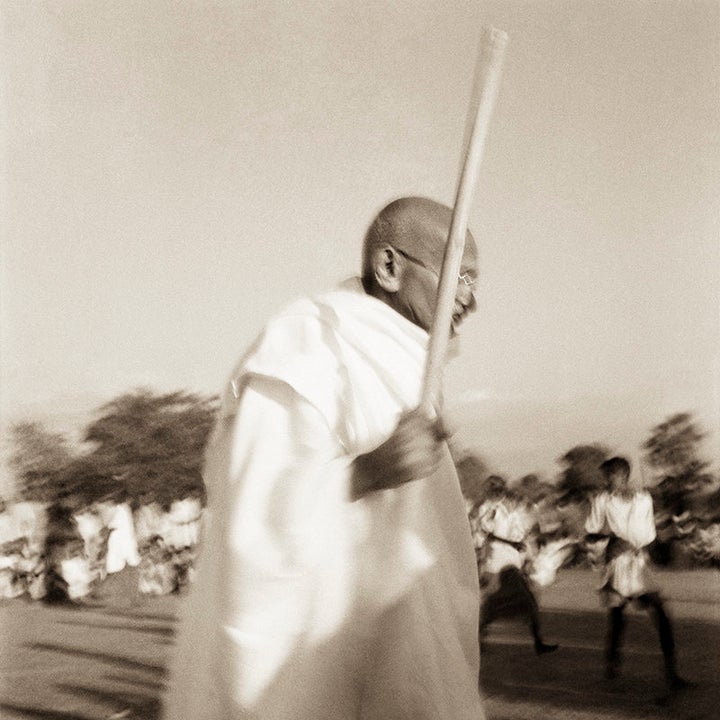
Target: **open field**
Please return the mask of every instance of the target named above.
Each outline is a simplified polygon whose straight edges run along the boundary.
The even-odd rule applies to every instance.
[[[482,680],[489,720],[534,720],[553,716],[565,720],[628,720],[643,719],[714,720],[720,717],[720,684],[716,681],[720,660],[720,571],[659,572],[658,582],[674,619],[681,672],[699,685],[663,704],[661,660],[657,639],[647,617],[636,611],[629,613],[622,678],[611,682],[602,679],[602,654],[605,626],[594,589],[598,577],[587,571],[561,572],[557,583],[544,591],[541,600],[546,637],[562,645],[556,653],[535,657],[526,629],[515,623],[500,623],[491,627],[482,662]],[[111,717],[153,720],[158,717],[168,655],[172,645],[176,614],[181,597],[146,598],[138,595],[134,570],[110,578],[93,604],[84,608],[51,607],[19,600],[0,603],[1,660],[0,717],[6,720],[104,720]]]

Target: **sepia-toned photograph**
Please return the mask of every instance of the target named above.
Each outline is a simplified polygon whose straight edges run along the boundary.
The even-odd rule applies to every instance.
[[[720,128],[720,0],[0,0],[0,720],[716,720],[720,715]]]

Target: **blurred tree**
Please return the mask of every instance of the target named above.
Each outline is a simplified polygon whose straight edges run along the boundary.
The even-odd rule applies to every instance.
[[[557,490],[562,502],[581,502],[587,500],[589,495],[604,488],[605,482],[600,466],[610,455],[609,450],[603,446],[598,444],[577,445],[560,458],[559,462],[565,466],[561,473],[557,486]]]
[[[69,490],[65,471],[73,460],[73,455],[63,434],[48,431],[41,422],[21,422],[13,425],[10,430],[12,446],[8,464],[14,476],[18,495],[22,500],[45,502],[53,502],[66,496]]]
[[[96,454],[91,452],[74,458],[63,470],[63,484],[67,488],[68,498],[67,502],[77,509],[84,507],[97,500],[110,496],[121,494],[124,488],[119,479],[114,476],[109,468],[104,468]]]
[[[463,495],[471,506],[484,496],[485,490],[485,481],[488,475],[488,469],[484,460],[476,454],[469,453],[460,457],[455,463]]]
[[[132,501],[144,495],[150,496],[166,505],[178,498],[194,493],[204,496],[204,487],[201,475],[204,448],[216,414],[218,399],[181,391],[165,394],[156,394],[147,389],[138,389],[118,397],[99,408],[97,418],[86,429],[84,439],[95,446],[87,457],[91,464],[86,469],[99,468],[101,477],[113,477],[117,482],[113,492],[126,493]]]
[[[677,413],[653,428],[650,437],[643,446],[647,452],[646,457],[648,464],[658,472],[659,478],[653,492],[659,509],[677,516],[691,509],[694,496],[704,491],[712,482],[712,477],[707,471],[708,463],[699,458],[700,443],[705,436],[690,413]]]
[[[704,523],[720,523],[720,487],[717,477],[708,487],[694,496],[693,501],[692,515]]]

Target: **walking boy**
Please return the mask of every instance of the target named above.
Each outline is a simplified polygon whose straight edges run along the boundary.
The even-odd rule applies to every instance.
[[[485,593],[480,612],[480,638],[484,636],[489,625],[497,619],[507,617],[522,617],[527,620],[533,638],[535,651],[539,655],[557,650],[558,645],[544,642],[541,632],[538,604],[525,571],[530,535],[537,522],[528,503],[516,494],[507,489],[502,479],[492,476],[488,480],[491,490],[478,524],[485,536],[485,547],[479,568],[480,580]]]
[[[586,522],[586,532],[592,535],[603,535],[609,538],[605,556],[605,576],[600,591],[608,611],[608,630],[606,650],[606,677],[611,680],[617,676],[621,662],[621,642],[625,623],[624,612],[626,606],[634,601],[649,612],[657,628],[664,659],[666,681],[671,691],[685,687],[689,684],[678,676],[672,627],[659,594],[648,588],[646,576],[647,548],[656,536],[652,497],[647,490],[632,489],[629,484],[630,464],[624,457],[613,457],[599,466],[607,481],[607,489],[593,498],[590,514]]]

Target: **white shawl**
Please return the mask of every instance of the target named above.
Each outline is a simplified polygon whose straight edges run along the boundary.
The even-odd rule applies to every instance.
[[[472,540],[457,479],[448,454],[441,472],[396,489],[372,493],[355,503],[349,499],[352,460],[389,438],[401,413],[418,405],[428,335],[381,302],[360,292],[357,285],[294,304],[273,320],[233,374],[205,460],[211,519],[204,541],[198,579],[187,602],[166,707],[166,720],[238,718],[292,718],[296,720],[482,718],[477,682],[478,665],[477,634],[478,588]]]

